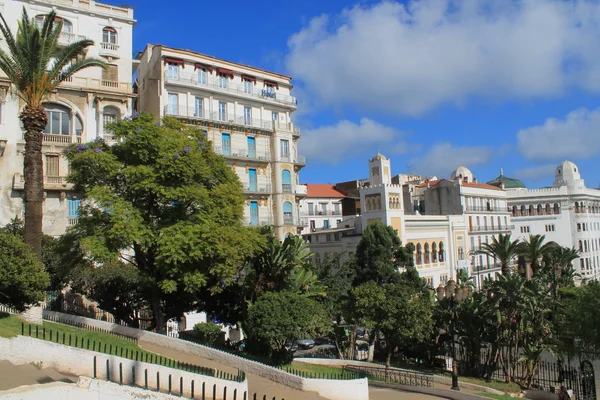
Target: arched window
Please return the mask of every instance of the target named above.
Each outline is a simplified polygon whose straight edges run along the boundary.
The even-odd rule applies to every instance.
[[[444,262],[444,247],[443,242],[440,241],[439,244],[439,262]]]
[[[282,191],[285,193],[291,193],[292,191],[291,178],[291,172],[288,170],[283,170],[282,173]]]
[[[537,214],[539,215],[543,215],[543,206],[540,204],[538,204],[537,209]]]
[[[71,22],[60,17],[56,17],[54,21],[57,23],[62,22],[63,23],[61,32],[64,34],[69,34],[73,32],[72,26]],[[40,29],[43,27],[44,21],[47,16],[48,15],[37,15],[35,18],[36,23]]]
[[[488,200],[486,203],[486,209],[487,211],[491,211],[491,204]]]
[[[434,241],[432,244],[432,262],[437,263],[438,259],[437,249],[437,245]]]
[[[527,209],[525,205],[522,205],[521,208],[521,216],[526,216],[527,214]]]
[[[517,209],[516,205],[513,205],[512,210],[512,216],[514,216],[512,217],[517,216]]]
[[[575,213],[579,213],[580,211],[579,203],[577,202],[576,201],[574,205],[575,207]]]
[[[545,205],[545,211],[546,215],[550,215],[552,213],[551,211],[551,207],[549,203]]]
[[[287,225],[291,225],[293,224],[292,203],[286,200],[283,204],[284,222]]]
[[[46,134],[65,135],[71,135],[74,133],[79,136],[81,136],[83,131],[83,125],[81,119],[77,114],[72,121],[72,113],[70,109],[62,105],[51,103],[46,103],[44,107],[46,111],[48,122],[43,132]]]
[[[533,205],[529,205],[529,215],[535,215],[535,209]]]
[[[103,110],[102,116],[103,124],[103,136],[106,142],[115,139],[111,130],[106,127],[112,123],[117,122],[120,118],[120,112],[118,108],[114,106],[105,106]]]
[[[420,243],[418,243],[416,247],[416,263],[417,265],[421,265],[422,263],[422,247]]]
[[[105,27],[103,30],[102,42],[104,43],[113,44],[117,45],[117,32],[114,28],[110,27]]]
[[[558,203],[554,203],[554,207],[553,205],[554,210],[554,214],[560,214],[560,207]]]
[[[425,243],[424,248],[424,264],[429,264],[430,262],[430,248],[429,243]]]

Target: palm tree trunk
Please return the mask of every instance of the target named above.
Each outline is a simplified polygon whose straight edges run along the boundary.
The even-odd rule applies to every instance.
[[[48,121],[45,110],[42,106],[33,106],[27,105],[21,114],[20,118],[26,131],[25,136],[25,146],[24,169],[25,185],[24,183],[25,195],[25,215],[24,238],[25,243],[31,246],[36,255],[41,259],[42,245],[43,197],[43,184],[42,133]]]
[[[507,263],[503,263],[501,266],[501,271],[502,275],[506,276],[509,275],[510,271],[510,268]]]

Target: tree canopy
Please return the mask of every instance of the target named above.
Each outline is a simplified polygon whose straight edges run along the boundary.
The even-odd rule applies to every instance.
[[[135,118],[118,122],[109,127],[120,142],[110,147],[101,140],[71,146],[65,153],[71,165],[69,180],[74,186],[74,190],[83,199],[78,223],[69,231],[71,246],[83,248],[91,259],[97,263],[114,262],[119,259],[138,268],[142,290],[147,296],[158,329],[165,329],[165,315],[178,316],[192,305],[203,292],[218,293],[239,278],[238,274],[247,259],[252,257],[261,246],[261,239],[256,230],[242,226],[243,196],[239,179],[222,157],[214,152],[210,143],[198,129],[184,125],[173,119],[165,118],[162,124],[156,124],[151,115],[141,115]]]

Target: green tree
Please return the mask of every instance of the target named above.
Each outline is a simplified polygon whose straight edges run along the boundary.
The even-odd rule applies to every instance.
[[[430,337],[433,329],[433,318],[434,303],[431,291],[422,291],[420,287],[409,284],[409,281],[394,283],[383,286],[379,285],[374,281],[370,281],[352,290],[352,303],[354,307],[354,317],[375,334],[380,333],[384,335],[387,352],[386,365],[390,366],[391,360],[394,350],[398,347],[405,347],[408,343],[421,342]]]
[[[508,275],[511,271],[511,264],[513,259],[519,254],[520,248],[520,244],[518,240],[511,241],[511,234],[499,234],[498,237],[492,237],[492,243],[482,243],[480,249],[474,253],[477,254],[481,254],[489,256],[498,261],[501,265],[502,275]]]
[[[297,339],[321,337],[328,334],[331,329],[331,322],[328,314],[322,305],[309,297],[287,291],[275,293],[271,292],[263,294],[249,309],[245,330],[251,348],[260,349],[270,356],[273,362],[282,363],[289,361],[290,354],[285,350],[285,344]]]
[[[221,334],[221,326],[213,323],[199,323],[194,325],[193,329],[197,337],[201,342],[207,344],[205,345],[211,346],[215,343]]]
[[[82,200],[79,222],[70,230],[71,248],[82,247],[93,261],[101,263],[113,262],[119,259],[136,267],[140,274],[140,286],[151,308],[155,325],[161,330],[165,327],[166,316],[177,316],[189,309],[203,292],[218,293],[233,282],[244,262],[258,250],[261,240],[256,230],[242,226],[243,196],[239,179],[221,156],[214,153],[210,144],[198,129],[184,125],[173,119],[165,118],[162,125],[157,125],[150,114],[112,124],[111,129],[120,142],[110,147],[100,140],[92,143],[71,146],[66,153],[71,169],[69,179]]]
[[[57,18],[54,11],[46,16],[40,29],[35,20],[30,18],[23,6],[22,18],[19,22],[16,36],[11,32],[7,23],[1,14],[0,30],[8,50],[0,49],[0,68],[12,83],[14,93],[25,103],[25,107],[19,116],[25,130],[25,153],[24,162],[25,192],[25,229],[24,234],[25,242],[31,246],[38,257],[42,255],[43,180],[42,157],[42,132],[49,122],[43,104],[50,94],[56,91],[57,87],[77,72],[90,67],[105,67],[105,62],[96,58],[86,57],[87,49],[95,43],[88,39],[77,41],[64,47],[59,47],[58,41],[62,30],[63,21]]]
[[[47,273],[45,272],[42,264],[28,245],[27,245],[17,236],[5,233],[0,233],[0,303],[13,307],[20,311],[26,310],[27,305],[37,303],[44,299],[45,291],[49,284],[49,278]]]
[[[356,251],[355,266],[355,273],[354,286],[358,286],[369,281],[373,281],[379,284],[398,282],[400,278],[399,269],[414,265],[413,258],[414,246],[411,244],[403,247],[396,230],[391,227],[379,222],[368,225],[364,230]]]
[[[545,235],[535,234],[537,235],[531,235],[522,241],[518,253],[525,258],[525,260],[529,265],[529,273],[526,271],[526,276],[530,278],[538,272],[543,259],[553,248],[557,246],[554,242],[550,242],[544,243],[545,239]]]

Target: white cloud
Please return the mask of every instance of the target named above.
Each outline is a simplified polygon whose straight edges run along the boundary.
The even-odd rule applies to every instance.
[[[303,130],[301,139],[299,143],[300,151],[308,157],[310,162],[318,162],[332,164],[336,164],[343,160],[372,149],[379,147],[382,153],[392,153],[401,154],[413,147],[404,141],[404,134],[394,128],[383,125],[367,118],[362,118],[359,124],[346,120],[339,121],[336,125],[324,126],[313,129]]]
[[[548,164],[520,169],[515,172],[515,177],[524,180],[529,180],[552,179],[554,176],[554,171],[557,165],[549,164]]]
[[[410,164],[416,174],[428,176],[435,175],[441,178],[445,177],[449,177],[453,170],[462,165],[472,170],[474,166],[487,163],[491,158],[493,152],[491,148],[486,146],[457,146],[447,143],[438,143],[434,145],[422,156],[411,159]]]
[[[600,35],[600,3],[577,0],[411,0],[406,5],[396,1],[387,1],[370,6],[358,5],[335,16],[322,15],[311,20],[309,25],[289,38],[288,45],[287,67],[293,77],[303,82],[314,101],[329,106],[352,105],[356,108],[411,115],[420,115],[442,104],[462,105],[474,95],[499,99],[522,99],[560,95],[570,85],[577,85],[587,90],[600,91],[600,54],[597,50],[597,39]]]
[[[545,160],[562,160],[568,158],[588,158],[600,154],[600,108],[591,111],[584,108],[569,113],[564,119],[548,118],[544,124],[520,130],[517,135],[518,147],[521,154],[528,159]]]

